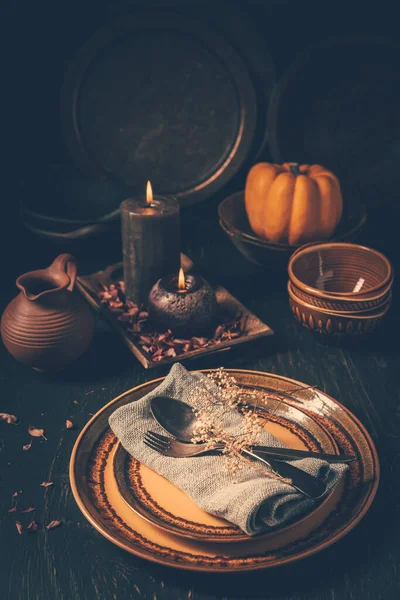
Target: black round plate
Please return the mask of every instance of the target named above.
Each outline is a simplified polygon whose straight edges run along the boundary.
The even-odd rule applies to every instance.
[[[400,184],[400,172],[397,167],[400,154],[400,122],[398,115],[400,100],[400,73],[398,66],[400,45],[389,39],[367,35],[328,40],[311,47],[299,55],[279,81],[271,97],[268,120],[269,132],[269,146],[274,162],[291,161],[320,164],[332,170],[340,179],[344,195],[358,201],[370,203],[383,202],[385,197],[391,197]]]
[[[117,180],[142,194],[149,178],[156,193],[176,196],[182,204],[194,203],[210,196],[234,176],[246,160],[252,145],[257,123],[257,106],[256,93],[245,63],[224,37],[200,21],[178,14],[153,9],[140,11],[98,31],[80,50],[67,75],[62,94],[62,116],[67,144],[76,162],[87,175]]]

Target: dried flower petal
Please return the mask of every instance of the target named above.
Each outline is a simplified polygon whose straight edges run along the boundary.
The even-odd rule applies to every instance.
[[[39,524],[35,521],[34,520],[27,526],[26,530],[27,532],[32,533],[36,532],[38,530]]]
[[[171,330],[166,330],[168,331],[162,334],[158,335],[157,341],[160,342],[161,342],[167,339],[171,336],[172,333]]]
[[[24,451],[28,451],[31,448],[32,444],[32,439],[28,444],[24,445],[23,444],[23,449]]]
[[[162,356],[163,353],[163,349],[161,348],[159,348],[154,352],[153,357],[154,358],[160,356]]]
[[[205,338],[193,337],[192,339],[193,345],[197,347],[201,347],[205,346],[208,340]]]
[[[28,433],[33,437],[42,437],[47,440],[47,439],[44,434],[44,429],[38,429],[31,425],[29,425],[28,429]]]
[[[21,523],[18,521],[16,521],[16,527],[18,531],[18,532],[20,536],[23,532],[23,528],[22,523]]]
[[[15,424],[17,421],[17,417],[14,415],[6,413],[0,413],[0,420],[3,420],[7,422],[5,423],[11,424]]]
[[[12,497],[17,497],[18,496],[18,492],[15,492]]]
[[[176,356],[176,352],[174,348],[170,348],[165,352],[165,356],[171,357],[175,357]]]
[[[61,525],[62,523],[61,521],[57,520],[53,520],[46,526],[46,530],[47,528],[48,530],[53,529]]]
[[[117,320],[124,323],[131,323],[132,319],[132,316],[125,312],[124,312],[119,315],[118,314]]]
[[[111,311],[112,310],[118,311],[122,310],[123,306],[123,303],[119,300],[110,300],[108,304]]]
[[[129,309],[133,308],[137,308],[139,309],[138,305],[135,303],[131,301],[126,301],[126,307]]]
[[[72,421],[71,421],[67,419],[66,422],[66,428],[68,429],[72,429],[74,427]]]
[[[20,511],[22,513],[28,513],[32,512],[36,510],[35,507],[30,507]]]
[[[85,396],[86,394],[86,396],[91,394],[94,393],[94,390],[89,390],[91,391],[86,392]]]
[[[41,487],[45,487],[46,488],[50,486],[54,485],[53,482],[43,482],[40,485]]]
[[[15,506],[10,509],[7,511],[10,513],[16,512],[17,508],[17,506]]]
[[[118,280],[117,285],[121,291],[125,294],[125,282],[123,281],[119,281]]]
[[[154,362],[158,362],[162,360],[163,360],[164,357],[162,355],[158,355],[158,356],[153,355],[152,359]]]
[[[112,295],[107,291],[100,291],[98,294],[102,303],[108,303],[108,301],[112,299]]]
[[[112,299],[118,302],[122,305],[122,301],[121,303],[118,296],[118,291],[117,289],[113,289],[110,293]],[[111,302],[110,303],[111,305]]]
[[[77,400],[73,400],[73,403],[77,405],[79,404]]]

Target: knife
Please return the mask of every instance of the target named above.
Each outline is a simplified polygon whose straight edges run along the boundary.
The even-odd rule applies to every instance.
[[[312,499],[319,499],[326,493],[327,487],[323,480],[291,465],[290,463],[277,461],[265,455],[264,456],[258,453],[243,449],[243,453],[263,462],[271,468],[273,472],[286,479],[290,480],[290,485]]]
[[[252,446],[252,451],[258,454],[266,455],[277,460],[282,460],[286,461],[295,460],[306,458],[314,458],[326,461],[330,463],[349,463],[356,460],[356,456],[342,454],[332,454],[321,452],[317,452],[287,448],[271,447],[254,445],[256,446]]]

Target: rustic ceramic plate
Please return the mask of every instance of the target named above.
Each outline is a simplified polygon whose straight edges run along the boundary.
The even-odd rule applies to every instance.
[[[241,370],[229,370],[239,384],[277,392],[285,396],[285,403],[312,417],[326,433],[331,435],[340,452],[356,454],[357,460],[349,465],[349,470],[329,498],[314,512],[291,527],[241,543],[225,543],[199,542],[166,532],[135,513],[127,504],[119,492],[114,473],[114,460],[118,445],[118,441],[108,426],[108,418],[114,410],[123,405],[139,399],[157,386],[162,379],[145,383],[123,394],[106,405],[92,418],[79,435],[73,450],[70,463],[70,477],[73,494],[81,511],[98,532],[116,545],[133,554],[154,562],[183,569],[210,572],[228,572],[256,570],[291,562],[313,554],[339,540],[355,526],[366,513],[374,498],[379,480],[379,463],[375,447],[365,428],[349,410],[323,392],[309,389],[307,385],[285,378],[260,372]],[[293,393],[297,386],[305,388]],[[211,522],[213,526],[222,524]]]
[[[123,326],[116,316],[106,305],[101,303],[97,292],[102,289],[102,284],[108,285],[123,278],[122,263],[111,266],[104,270],[85,276],[77,277],[76,287],[94,308],[98,312],[107,319],[116,332],[120,334],[122,340],[145,368],[153,368],[163,365],[195,358],[227,350],[236,345],[250,342],[262,337],[273,335],[274,331],[253,314],[223,287],[219,285],[213,285],[219,309],[224,315],[233,318],[239,313],[247,317],[244,335],[231,340],[226,340],[214,345],[189,351],[175,357],[166,357],[158,362],[151,361],[151,357],[143,351],[140,345],[136,343],[134,338]],[[181,255],[181,263],[186,273],[190,270],[192,263],[185,255]]]
[[[151,523],[170,533],[198,541],[219,542],[239,542],[248,541],[252,539],[239,528],[225,521],[208,514],[200,509],[181,491],[164,478],[131,457],[120,443],[114,455],[114,474],[120,494],[127,504],[138,514]],[[328,432],[313,418],[303,411],[283,402],[279,404],[276,398],[271,397],[270,401],[266,403],[271,412],[266,417],[265,428],[290,447],[335,453],[338,448]],[[294,525],[290,523],[279,531],[285,531]],[[262,537],[269,536],[271,532],[262,534]],[[301,520],[311,517],[307,513]],[[298,524],[301,519],[296,519],[293,524]],[[315,505],[314,512],[321,503]],[[327,501],[329,494],[323,501]]]

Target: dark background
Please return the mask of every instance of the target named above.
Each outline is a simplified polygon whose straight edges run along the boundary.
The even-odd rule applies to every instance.
[[[7,255],[4,267],[13,276],[21,267],[13,262],[33,245],[42,244],[18,227],[18,213],[21,194],[31,193],[29,187],[21,192],[21,183],[33,173],[38,177],[47,173],[52,162],[68,163],[71,159],[62,141],[59,112],[59,98],[65,72],[80,46],[100,27],[131,11],[136,6],[201,6],[204,11],[223,18],[232,5],[237,5],[251,17],[262,32],[274,62],[278,79],[300,51],[314,43],[335,36],[370,33],[397,40],[397,26],[393,2],[368,3],[350,2],[321,3],[316,1],[298,2],[284,0],[228,2],[140,2],[136,0],[51,2],[47,0],[35,3],[26,0],[2,4],[2,130],[1,134],[3,187],[1,198],[0,241]],[[385,190],[385,197],[372,199],[370,212],[379,238],[391,238],[396,233],[398,214],[398,189],[393,189],[392,195]],[[210,211],[214,215],[220,196],[187,211],[189,222]],[[243,187],[243,181],[236,181],[236,187]],[[263,158],[270,159],[267,148]],[[89,249],[83,248],[83,255],[88,255]]]
[[[400,402],[398,376],[400,364],[398,347],[399,319],[398,304],[395,300],[385,323],[373,339],[355,348],[330,347],[317,342],[295,323],[288,306],[285,288],[286,274],[275,276],[246,262],[223,236],[216,219],[216,208],[225,191],[208,201],[183,211],[183,247],[203,269],[211,269],[219,281],[276,331],[270,345],[229,353],[224,366],[271,371],[315,385],[341,400],[364,423],[377,445],[383,474],[377,497],[365,519],[338,544],[305,561],[282,568],[246,576],[219,577],[190,574],[159,567],[126,554],[98,535],[82,516],[73,499],[68,482],[68,462],[77,433],[102,405],[131,387],[166,373],[166,368],[145,372],[105,324],[99,321],[93,345],[78,365],[59,377],[46,377],[19,364],[0,346],[0,410],[17,414],[23,419],[23,427],[14,428],[0,422],[0,596],[12,600],[83,600],[87,599],[206,600],[278,598],[282,600],[391,600],[398,597],[400,584],[399,459]],[[56,255],[70,249],[78,258],[82,270],[89,270],[103,260],[112,262],[120,257],[120,242],[116,238],[69,248],[36,239],[18,224],[20,182],[30,173],[45,174],[51,162],[69,160],[61,140],[59,120],[59,95],[66,67],[82,43],[100,26],[145,3],[112,1],[26,2],[2,3],[1,15],[2,181],[0,200],[1,312],[16,293],[16,275],[50,263]],[[393,3],[296,2],[276,1],[239,3],[263,31],[279,77],[297,53],[312,43],[333,35],[372,33],[398,39],[398,24]],[[380,249],[398,266],[399,191],[394,185],[391,193],[373,199],[363,240]],[[25,502],[37,506],[38,520],[63,519],[62,528],[35,536],[17,536],[14,516],[7,513],[13,491],[23,489]],[[49,441],[36,444],[33,452],[21,452],[21,445],[27,443],[26,422],[47,428]],[[205,11],[229,12],[230,2],[202,2]],[[187,368],[212,368],[220,365],[220,357],[195,362]],[[54,489],[43,492],[37,481],[54,480]],[[77,426],[73,432],[63,429],[67,417]],[[153,4],[174,5],[172,1]]]

